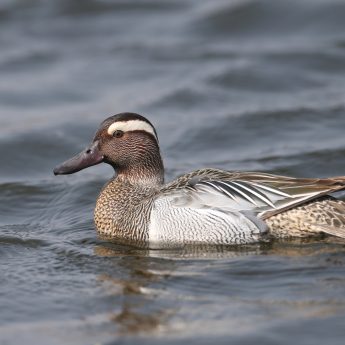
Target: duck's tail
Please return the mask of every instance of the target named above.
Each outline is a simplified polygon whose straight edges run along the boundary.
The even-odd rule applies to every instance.
[[[323,201],[319,202],[313,202],[316,208],[313,221],[310,225],[312,230],[316,232],[321,232],[338,237],[345,239],[345,201],[339,200],[333,198],[329,198]]]
[[[331,196],[323,196],[323,197],[313,200],[289,210],[283,212],[273,216],[265,220],[270,230],[271,234],[275,237],[306,237],[322,233],[339,237],[345,239],[345,202],[341,200],[336,199]]]

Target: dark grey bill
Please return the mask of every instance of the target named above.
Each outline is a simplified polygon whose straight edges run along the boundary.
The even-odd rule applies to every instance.
[[[71,174],[79,171],[88,167],[99,164],[103,161],[104,157],[99,151],[98,145],[98,141],[91,144],[91,146],[70,159],[55,167],[53,171],[55,176],[56,175]]]

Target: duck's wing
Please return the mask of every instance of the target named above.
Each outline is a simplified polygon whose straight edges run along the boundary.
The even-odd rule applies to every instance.
[[[252,213],[263,219],[267,218],[311,200],[333,192],[345,189],[345,177],[338,177],[322,179],[306,178],[295,178],[270,174],[253,172],[230,172],[212,169],[204,169],[183,176],[166,186],[162,192],[165,194],[174,194],[174,204],[177,206],[185,206],[199,208],[216,208],[225,211],[236,211],[249,214]]]
[[[216,186],[215,181],[189,174],[160,189],[154,197],[148,230],[148,236],[151,247],[159,248],[163,243],[178,244],[198,243],[217,244],[246,244],[258,242],[268,230],[267,224],[251,211],[252,207],[245,199],[235,200],[226,189],[221,189]]]

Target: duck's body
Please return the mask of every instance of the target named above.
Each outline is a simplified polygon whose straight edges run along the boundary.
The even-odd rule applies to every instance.
[[[181,244],[194,243],[222,244],[249,243],[256,242],[260,239],[260,235],[266,232],[266,225],[258,219],[252,220],[238,212],[229,210],[205,207],[194,207],[190,202],[188,193],[189,189],[187,175],[180,178],[167,185],[145,186],[133,184],[114,178],[104,187],[97,200],[95,211],[95,223],[99,233],[104,236],[114,239],[120,242],[132,242],[139,245],[145,244],[151,247],[162,246],[173,246]],[[124,194],[126,198],[126,203],[122,198]],[[196,175],[201,171],[191,173]]]
[[[164,184],[164,169],[159,150],[157,135],[154,128],[148,120],[139,115],[131,113],[122,113],[109,118],[103,122],[90,148],[55,169],[56,174],[72,173],[94,164],[104,161],[112,165],[118,173],[102,190],[97,200],[95,211],[95,222],[97,230],[101,235],[116,241],[154,248],[195,243],[218,244],[237,244],[252,243],[268,237],[304,237],[322,233],[345,237],[345,203],[327,195],[345,188],[345,177],[322,179],[300,179],[254,172],[231,172],[214,169],[206,169],[198,170],[182,176],[168,184]]]

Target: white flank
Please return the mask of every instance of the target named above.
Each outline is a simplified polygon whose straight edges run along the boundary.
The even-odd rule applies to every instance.
[[[153,135],[158,142],[158,139],[152,126],[146,122],[145,121],[137,120],[130,120],[128,121],[123,121],[115,122],[109,126],[108,131],[107,131],[109,135],[113,135],[113,134],[116,130],[120,130],[124,132],[133,131],[138,131],[136,130],[144,131]]]

